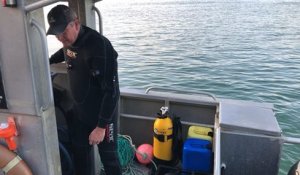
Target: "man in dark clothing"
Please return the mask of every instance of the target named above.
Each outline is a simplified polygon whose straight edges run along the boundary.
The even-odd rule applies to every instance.
[[[97,32],[79,23],[76,13],[68,7],[64,5],[56,5],[48,14],[48,22],[50,26],[46,35],[55,35],[59,41],[63,44],[63,48],[58,51],[50,57],[50,64],[66,61],[68,75],[71,92],[74,102],[74,116],[69,124],[76,174],[81,175],[91,175],[92,171],[92,158],[90,157],[92,149],[92,145],[98,144],[99,153],[107,175],[121,175],[121,168],[118,157],[117,146],[117,106],[120,93],[119,88],[117,68],[117,53],[114,49],[109,40]]]

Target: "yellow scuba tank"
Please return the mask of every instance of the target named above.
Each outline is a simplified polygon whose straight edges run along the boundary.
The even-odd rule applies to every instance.
[[[153,144],[153,151],[154,159],[158,162],[163,163],[167,163],[172,160],[172,152],[173,132],[173,124],[171,119],[169,116],[168,111],[168,107],[163,107],[159,110],[161,110],[161,115],[159,112],[157,118],[154,123]]]

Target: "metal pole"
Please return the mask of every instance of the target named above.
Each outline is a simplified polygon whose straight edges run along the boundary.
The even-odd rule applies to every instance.
[[[103,35],[103,31],[102,18],[100,11],[95,5],[94,7],[93,5],[92,10],[95,10],[98,16],[99,22],[99,32],[102,36]]]
[[[296,144],[300,144],[300,138],[287,137],[283,137],[283,141],[286,143]]]
[[[38,1],[34,3],[28,5],[24,7],[25,12],[29,12],[40,8],[60,1],[62,0],[40,0],[42,1]]]
[[[45,32],[42,27],[39,26],[38,22],[33,19],[30,22],[31,25],[37,29],[37,30],[40,35],[42,42],[42,47],[43,59],[48,59],[44,61],[45,66],[44,67],[46,72],[50,73],[49,63],[48,58],[48,48],[46,47],[47,43],[46,35]],[[47,102],[42,102],[44,103],[41,108],[42,111],[44,111],[48,109],[50,105],[53,100],[52,90],[49,86],[48,88],[48,93],[51,94]],[[53,84],[52,83],[49,77],[46,77],[49,79],[47,80],[49,84]]]
[[[221,146],[220,127],[217,127],[215,130],[215,155],[214,170],[214,175],[220,175],[221,167]]]

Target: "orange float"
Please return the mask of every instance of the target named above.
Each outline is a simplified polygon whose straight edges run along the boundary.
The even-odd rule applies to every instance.
[[[5,172],[6,175],[32,175],[32,173],[28,166],[26,164],[13,150],[16,150],[17,146],[15,140],[14,142],[14,137],[17,136],[17,132],[15,122],[13,117],[8,117],[7,123],[1,123],[0,126],[0,138],[4,138],[6,142],[9,149],[8,149],[4,146],[0,144],[0,169]]]
[[[8,116],[7,123],[1,123],[0,126],[0,138],[4,138],[10,150],[16,150],[17,146],[15,140],[14,142],[14,137],[17,136],[18,133],[17,132],[15,122],[13,117],[9,117]]]

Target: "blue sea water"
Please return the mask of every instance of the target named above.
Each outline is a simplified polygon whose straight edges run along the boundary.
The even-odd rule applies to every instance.
[[[119,54],[119,74],[121,87],[140,89],[145,89],[149,87],[161,87],[184,90],[205,91],[212,93],[219,97],[273,103],[275,108],[276,116],[285,136],[300,137],[300,9],[300,1],[286,0],[190,0],[105,0],[97,3],[103,18],[103,34],[109,38]],[[300,145],[284,144],[279,175],[285,175],[289,169],[300,157]]]

